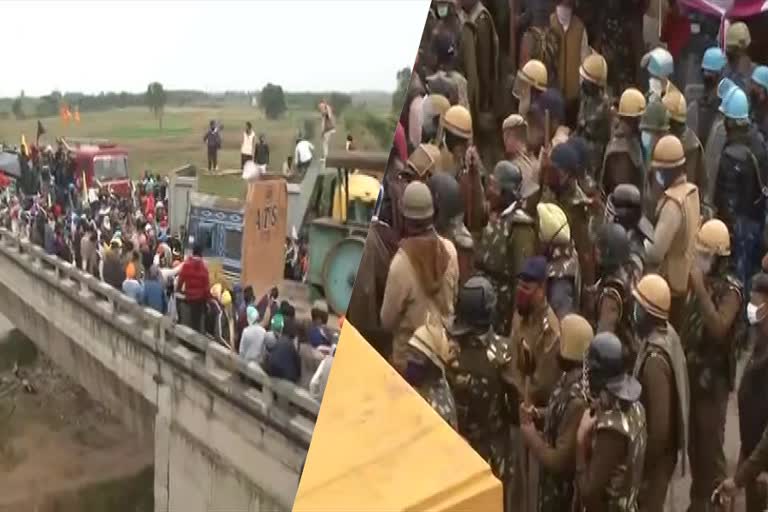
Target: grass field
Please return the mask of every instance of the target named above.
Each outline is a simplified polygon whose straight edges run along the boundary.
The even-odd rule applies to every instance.
[[[293,153],[297,133],[304,130],[305,120],[312,120],[316,128],[312,142],[319,154],[322,148],[319,135],[320,117],[317,111],[290,109],[281,119],[273,121],[265,119],[261,111],[249,106],[227,105],[220,108],[190,107],[166,109],[162,131],[147,108],[117,109],[103,112],[83,113],[79,124],[71,123],[66,127],[59,118],[45,118],[41,120],[47,132],[41,140],[41,144],[53,144],[57,136],[104,138],[128,148],[129,154],[129,167],[132,175],[137,178],[146,170],[162,174],[190,162],[203,169],[207,166],[206,151],[202,138],[211,119],[217,119],[223,126],[223,142],[219,157],[219,169],[237,169],[240,165],[240,146],[245,122],[250,120],[256,132],[265,134],[270,147],[272,170],[279,170],[285,158]],[[10,144],[18,144],[23,133],[29,142],[34,142],[37,119],[31,118],[26,120],[0,119],[0,140]],[[246,191],[241,179],[236,177],[203,177],[200,182],[200,191],[232,197],[242,197]],[[358,149],[381,150],[381,144],[370,134],[362,130],[353,134]],[[343,116],[339,120],[332,148],[343,150],[347,133]],[[384,116],[386,112],[375,112]]]

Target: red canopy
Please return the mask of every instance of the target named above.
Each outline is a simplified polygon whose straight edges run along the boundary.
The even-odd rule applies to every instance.
[[[691,9],[719,16],[724,16],[730,18],[745,18],[757,15],[768,10],[768,1],[764,0],[679,0],[681,4]]]

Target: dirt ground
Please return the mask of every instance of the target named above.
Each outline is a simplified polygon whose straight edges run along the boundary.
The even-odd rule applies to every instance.
[[[25,510],[71,512],[97,509],[85,505],[86,499],[77,495],[102,484],[111,483],[113,495],[121,486],[114,481],[130,479],[152,467],[154,447],[141,445],[113,418],[99,405],[91,400],[88,395],[38,353],[35,361],[14,373],[12,362],[0,371],[0,512]],[[15,330],[0,340],[0,345],[29,343]],[[133,507],[108,509],[117,512],[132,512],[147,509]],[[5,350],[3,363],[8,363],[13,351]],[[146,491],[151,501],[152,491],[150,478]],[[103,504],[107,498],[102,488],[99,499]]]

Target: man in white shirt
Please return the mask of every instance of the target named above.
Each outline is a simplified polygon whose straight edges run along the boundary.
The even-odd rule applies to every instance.
[[[248,362],[252,361],[261,364],[265,343],[266,329],[258,323],[260,318],[257,308],[251,305],[247,307],[246,314],[248,325],[242,332],[239,350],[239,355]]]
[[[309,390],[312,397],[321,403],[330,373],[336,350],[336,345],[333,346],[321,362],[311,380],[309,386]]]
[[[243,140],[241,148],[241,168],[244,168],[245,163],[250,160],[253,160],[255,147],[255,133],[250,122],[246,122],[245,126],[245,130],[243,133]]]
[[[294,160],[297,169],[298,179],[299,183],[301,181],[309,168],[313,158],[314,146],[304,138],[300,136],[297,140],[295,151]]]

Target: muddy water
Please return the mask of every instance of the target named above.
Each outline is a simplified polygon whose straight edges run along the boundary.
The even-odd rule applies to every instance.
[[[140,443],[114,418],[35,349],[34,345],[0,316],[0,512],[153,512],[153,446]]]

